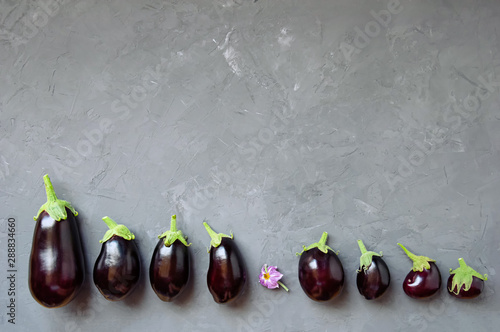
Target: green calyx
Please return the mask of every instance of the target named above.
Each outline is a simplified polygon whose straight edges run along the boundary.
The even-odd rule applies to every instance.
[[[363,240],[358,240],[358,245],[362,254],[360,258],[360,267],[358,271],[357,269],[357,272],[361,272],[363,270],[367,270],[371,264],[373,259],[373,256],[377,256],[382,257],[382,252],[378,253],[372,251],[368,251],[362,241]]]
[[[450,269],[450,274],[453,275],[451,289],[448,290],[456,295],[458,295],[462,288],[463,285],[464,291],[468,291],[470,288],[473,281],[473,277],[476,277],[484,281],[486,281],[488,278],[487,274],[482,275],[466,264],[462,257],[458,259],[460,267],[454,270]]]
[[[224,237],[233,239],[233,234],[229,235],[221,233],[217,233],[211,229],[211,227],[205,222],[203,222],[203,224],[211,238],[211,243],[210,241],[211,247],[217,248],[221,243],[223,237],[224,239]],[[210,249],[208,249],[208,252],[210,252]]]
[[[428,257],[422,256],[418,256],[412,253],[405,248],[402,244],[398,243],[399,246],[404,250],[407,255],[413,262],[413,266],[412,270],[415,272],[422,272],[424,268],[428,270],[430,269],[430,262],[434,262],[436,261]]]
[[[328,232],[323,232],[321,237],[319,241],[308,246],[303,245],[303,251],[299,253],[296,253],[297,256],[299,256],[304,252],[314,248],[317,248],[321,251],[326,254],[330,250],[338,255],[338,252],[336,252],[330,247],[326,245],[326,241],[328,236]]]
[[[66,208],[67,208],[77,217],[78,213],[73,207],[70,202],[63,200],[58,199],[56,195],[52,184],[48,175],[46,174],[43,178],[45,186],[47,197],[47,202],[41,206],[37,214],[34,218],[36,221],[40,215],[45,210],[54,220],[58,221],[67,219],[67,215]]]
[[[108,225],[109,229],[105,234],[102,240],[100,240],[100,243],[103,243],[107,241],[113,236],[115,235],[121,237],[126,240],[131,240],[135,239],[135,235],[125,226],[120,224],[120,225],[110,218],[106,216],[101,219]]]
[[[191,243],[187,244],[187,237],[184,236],[181,230],[178,230],[176,226],[176,215],[172,215],[171,219],[170,230],[167,231],[158,236],[159,240],[160,239],[164,238],[164,242],[165,246],[169,247],[177,240],[178,240],[183,244],[190,247]]]

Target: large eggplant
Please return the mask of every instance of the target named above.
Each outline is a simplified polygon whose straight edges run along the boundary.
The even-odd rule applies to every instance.
[[[234,300],[243,292],[246,279],[246,268],[241,254],[232,236],[220,233],[215,233],[206,222],[203,224],[211,237],[211,242],[209,266],[207,277],[207,283],[209,290],[213,297],[215,302],[223,304]]]
[[[329,247],[326,244],[328,233],[324,232],[319,242],[312,244],[308,247],[304,246],[303,252],[299,254],[300,256],[298,274],[300,284],[303,290],[310,299],[317,301],[327,301],[339,295],[344,285],[344,274],[343,267],[336,253]]]
[[[85,270],[83,250],[75,216],[78,214],[69,202],[57,198],[48,175],[43,176],[47,197],[47,201],[40,209],[37,215],[31,250],[29,268],[29,289],[34,299],[43,306],[49,308],[61,307],[67,304],[77,295],[84,281]]]
[[[138,248],[134,240],[135,236],[125,225],[118,225],[115,221],[108,217],[103,218],[109,228],[100,242],[103,244],[99,255],[95,263],[93,273],[93,279],[96,286],[103,296],[108,300],[113,301],[117,301],[125,299],[136,287],[140,277],[141,269],[140,258]]]
[[[152,256],[149,273],[151,286],[156,294],[162,301],[169,302],[181,294],[186,287],[190,276],[190,257],[188,249],[189,245],[181,230],[177,230],[176,223],[176,215],[172,215],[170,229],[159,236],[159,240],[156,246]]]

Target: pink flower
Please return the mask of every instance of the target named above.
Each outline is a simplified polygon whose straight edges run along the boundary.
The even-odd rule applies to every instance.
[[[275,266],[270,266],[268,267],[265,263],[261,270],[261,272],[259,276],[259,280],[262,285],[270,289],[280,288],[278,287],[281,286],[287,291],[288,291],[288,289],[284,284],[280,282],[280,280],[283,276],[284,275],[277,271],[277,267]]]

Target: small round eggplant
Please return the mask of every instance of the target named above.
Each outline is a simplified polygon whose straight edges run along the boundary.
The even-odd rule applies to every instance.
[[[243,291],[246,280],[246,270],[242,255],[233,239],[233,236],[220,233],[215,233],[205,221],[204,225],[211,238],[211,247],[209,251],[210,254],[209,267],[207,275],[207,283],[209,290],[213,297],[215,302],[222,304],[235,300]]]
[[[362,254],[360,258],[360,267],[357,271],[357,286],[360,293],[362,295],[368,300],[375,299],[381,296],[386,291],[390,284],[390,273],[388,268],[382,257],[382,253],[379,254],[372,251],[368,251],[361,240],[357,240]]]
[[[141,271],[140,259],[137,245],[134,241],[135,237],[126,226],[118,224],[108,217],[103,218],[109,228],[104,237],[100,242],[103,243],[100,253],[95,263],[93,273],[93,279],[96,286],[101,293],[107,300],[114,301],[120,301],[127,297],[133,290],[136,286],[139,280]]]
[[[85,270],[83,252],[79,233],[75,218],[78,214],[69,202],[57,198],[48,175],[44,175],[44,180],[47,196],[47,201],[40,209],[37,215],[31,250],[29,268],[29,289],[34,299],[43,306],[49,308],[61,307],[67,304],[77,295],[84,281]]]
[[[181,231],[176,229],[176,216],[172,215],[170,229],[159,236],[159,240],[156,246],[152,256],[149,273],[151,286],[156,294],[162,301],[169,302],[173,300],[184,290],[189,280],[190,274],[190,258],[188,248],[191,244],[188,244]]]
[[[484,287],[484,283],[487,279],[487,274],[482,275],[477,272],[466,264],[462,257],[458,259],[460,267],[454,270],[450,269],[450,275],[448,279],[447,286],[448,292],[453,296],[463,299],[471,299],[476,297],[480,295]]]
[[[326,243],[328,233],[324,232],[319,242],[313,244],[308,247],[304,246],[303,252],[296,254],[301,256],[299,261],[298,276],[301,287],[308,297],[315,301],[327,301],[339,295],[344,285],[344,272],[343,267],[337,255]]]
[[[407,275],[403,283],[404,292],[411,298],[420,299],[429,297],[435,294],[441,287],[442,280],[440,272],[434,260],[424,256],[418,256],[408,251],[402,244],[398,243],[408,256],[413,262],[413,268]]]

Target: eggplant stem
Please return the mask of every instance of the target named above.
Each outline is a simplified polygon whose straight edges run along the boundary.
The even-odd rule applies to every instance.
[[[54,189],[48,174],[47,174],[43,176],[43,180],[45,185],[47,200],[49,202],[56,202],[58,198],[57,197]]]
[[[121,224],[117,224],[114,220],[107,216],[106,216],[101,219],[107,224],[109,228],[106,232],[102,240],[100,240],[100,243],[103,243],[107,241],[112,237],[116,235],[117,236],[121,237],[126,240],[131,240],[135,239],[135,236],[125,225]]]
[[[368,251],[367,250],[362,240],[357,240],[358,245],[362,254],[364,254]]]
[[[43,178],[46,190],[47,202],[42,205],[39,210],[37,214],[34,218],[34,221],[38,219],[43,211],[47,212],[54,220],[58,221],[65,220],[68,218],[66,209],[68,209],[72,212],[75,217],[78,213],[71,204],[70,202],[63,200],[57,198],[55,191],[48,175],[46,174]]]
[[[218,234],[207,224],[209,223],[203,222],[203,224],[208,233],[212,239],[216,238]]]
[[[177,231],[176,220],[176,215],[172,215],[171,220],[170,226],[170,230],[171,232],[175,232]]]
[[[303,251],[299,253],[296,253],[297,256],[299,256],[304,252],[314,248],[318,248],[321,251],[326,254],[330,250],[338,255],[338,252],[335,252],[332,248],[325,244],[328,236],[328,232],[323,232],[321,237],[319,241],[308,246],[303,246]]]
[[[229,235],[221,233],[217,233],[214,231],[212,229],[206,222],[202,222],[204,226],[211,238],[211,243],[210,241],[211,247],[217,248],[221,244],[222,238],[226,237],[231,239],[233,238],[233,234]]]
[[[110,217],[106,216],[101,219],[106,223],[109,228],[110,229],[111,229],[115,228],[118,224],[113,220]]]
[[[158,236],[158,238],[165,238],[164,241],[165,246],[169,247],[177,240],[178,240],[187,247],[191,245],[191,243],[187,244],[187,237],[184,236],[181,230],[178,230],[176,224],[176,215],[172,215],[171,220],[170,226],[170,230],[167,231]]]
[[[435,262],[435,260],[425,256],[419,256],[412,253],[405,248],[402,244],[398,243],[399,246],[404,250],[407,255],[413,262],[413,266],[412,270],[415,272],[420,271],[418,272],[422,272],[425,268],[427,270],[431,269],[430,262]]]
[[[372,263],[373,261],[373,256],[377,256],[382,257],[382,252],[378,253],[372,251],[368,251],[365,246],[362,240],[358,240],[358,245],[361,251],[360,262],[360,266],[359,270],[357,270],[358,273],[362,271],[363,270],[367,270]]]
[[[414,261],[417,257],[417,255],[416,255],[411,252],[405,247],[400,243],[397,243],[404,251],[410,259]]]
[[[321,246],[325,246],[326,244],[327,239],[328,235],[328,233],[327,232],[323,232],[321,237],[319,241],[318,240],[318,245]]]

